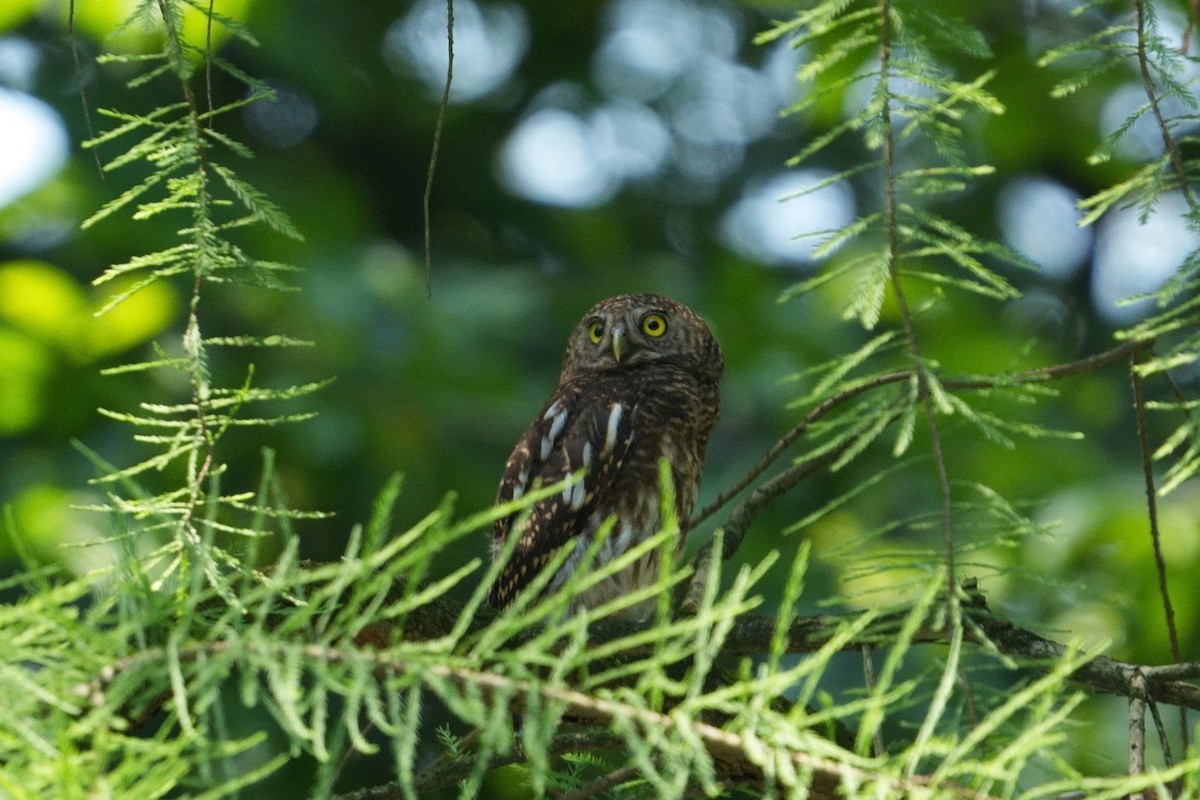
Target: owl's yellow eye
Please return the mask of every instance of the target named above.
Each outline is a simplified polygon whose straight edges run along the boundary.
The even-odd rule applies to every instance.
[[[588,325],[588,334],[591,341],[598,344],[602,341],[605,331],[605,325],[599,320],[595,320]]]
[[[655,313],[651,313],[644,316],[641,321],[641,327],[643,332],[647,335],[654,338],[660,337],[667,331],[667,321],[662,315]]]

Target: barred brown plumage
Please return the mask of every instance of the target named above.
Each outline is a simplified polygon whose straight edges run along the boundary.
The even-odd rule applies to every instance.
[[[595,558],[604,564],[660,529],[659,459],[666,458],[671,468],[682,535],[696,500],[708,439],[719,412],[719,382],[724,368],[721,350],[706,324],[687,307],[660,295],[619,295],[596,304],[584,317],[570,337],[558,385],[510,456],[498,491],[497,504],[521,498],[530,488],[566,481],[562,490],[535,503],[521,529],[514,532],[515,514],[496,521],[492,553],[499,554],[511,534],[519,536],[514,552],[490,590],[490,603],[497,608],[506,607],[562,547],[573,548],[546,590],[557,591],[580,563],[597,531],[611,515],[616,524]],[[592,607],[652,582],[659,572],[656,550],[571,600],[573,608]],[[649,606],[627,608],[625,616],[643,616]]]

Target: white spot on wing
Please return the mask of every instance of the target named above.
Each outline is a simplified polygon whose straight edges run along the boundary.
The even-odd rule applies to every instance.
[[[581,509],[585,498],[585,485],[582,481],[571,487],[569,501],[571,509],[577,511]]]
[[[623,405],[620,403],[614,403],[611,409],[608,420],[607,425],[604,447],[603,449],[605,453],[612,451],[615,445],[619,426],[623,413]]]
[[[548,457],[563,429],[567,419],[567,412],[557,401],[549,407],[544,415],[542,420],[550,422],[550,428],[541,440],[540,457],[543,461]]]
[[[593,454],[593,450],[591,442],[585,442],[582,452],[582,457],[583,467],[586,469],[591,469]]]
[[[529,473],[527,467],[519,470],[517,474],[512,497],[513,501],[518,500],[524,495],[529,483]]]
[[[560,410],[553,420],[549,434],[550,438],[553,440],[557,440],[565,425],[567,418],[567,414],[565,410]]]

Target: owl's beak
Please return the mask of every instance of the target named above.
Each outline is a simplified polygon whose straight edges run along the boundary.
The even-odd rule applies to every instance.
[[[627,341],[623,327],[619,326],[615,326],[612,331],[612,351],[616,361],[620,362],[627,349]]]

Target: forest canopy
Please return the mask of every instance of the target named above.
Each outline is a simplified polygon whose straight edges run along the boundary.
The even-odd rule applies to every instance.
[[[567,6],[467,0],[353,4],[254,0],[61,3],[9,0],[0,11],[0,622],[9,646],[0,663],[0,792],[10,796],[549,797],[850,796],[1044,797],[1200,794],[1196,712],[1200,707],[1200,426],[1197,422],[1198,276],[1196,4],[1188,2],[739,2],[616,0]],[[569,615],[569,596],[533,597],[500,614],[486,608],[491,521],[504,460],[555,383],[569,331],[597,299],[630,292],[661,292],[707,319],[726,356],[721,408],[687,545],[650,589],[655,618],[631,625],[613,609]],[[673,551],[670,525],[646,546]]]

